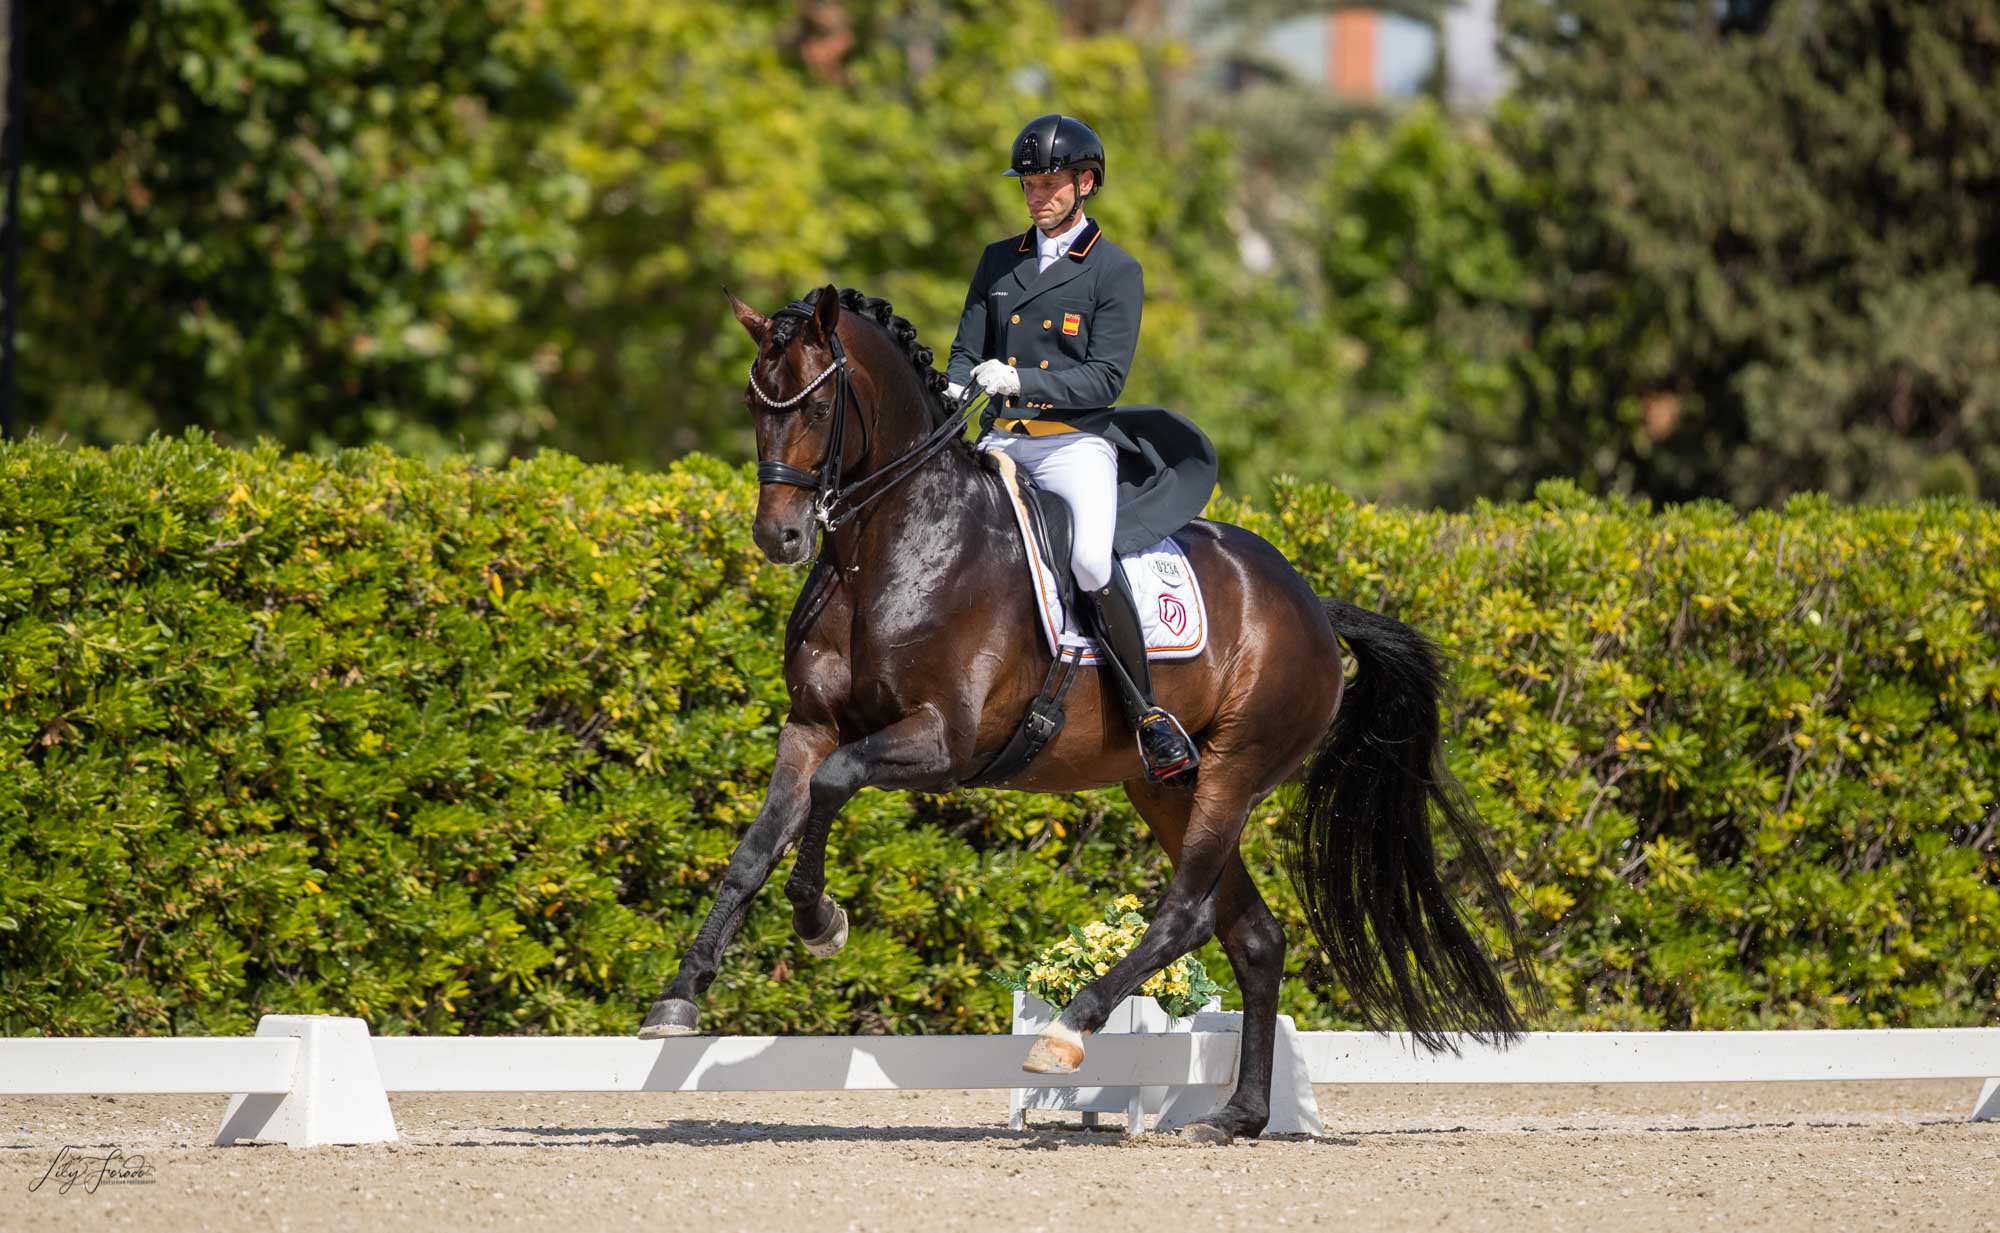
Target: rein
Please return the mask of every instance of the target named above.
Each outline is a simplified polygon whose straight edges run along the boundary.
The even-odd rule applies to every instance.
[[[816,521],[829,533],[837,530],[958,438],[985,395],[969,397],[956,413],[899,456],[876,470],[843,485],[841,473],[847,411],[851,405],[862,432],[864,457],[868,451],[871,432],[851,389],[851,372],[845,349],[835,330],[829,342],[834,361],[797,393],[781,401],[765,391],[756,379],[754,359],[750,374],[750,389],[771,410],[784,410],[800,403],[831,376],[836,377],[833,420],[824,454],[811,472],[780,461],[760,460],[756,473],[760,484],[779,483],[805,488],[819,494],[814,504]],[[803,301],[796,301],[772,315],[810,319],[815,307]],[[858,491],[879,484],[875,491],[856,500]]]

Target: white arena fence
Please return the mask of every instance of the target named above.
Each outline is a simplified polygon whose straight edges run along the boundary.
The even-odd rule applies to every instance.
[[[1194,1032],[1095,1034],[1082,1069],[1067,1076],[1032,1075],[1019,1069],[1027,1044],[1021,1035],[809,1037],[692,1037],[652,1041],[621,1037],[370,1037],[364,1021],[342,1017],[265,1015],[254,1038],[0,1038],[0,1095],[219,1094],[231,1096],[215,1143],[278,1142],[299,1146],[395,1141],[388,1092],[652,1092],[1060,1088],[1159,1089],[1199,1093],[1204,1108],[1233,1086],[1239,1036],[1233,1031],[1199,1030],[1240,1016],[1204,1016]],[[1416,1052],[1407,1036],[1352,1032],[1285,1032],[1294,1077],[1316,1084],[1590,1084],[1949,1079],[1986,1080],[1970,1115],[1975,1120],[2000,1119],[2000,1028],[1599,1033],[1532,1033],[1504,1052],[1463,1041],[1459,1055]],[[1140,1128],[1136,1103],[1128,1130]]]

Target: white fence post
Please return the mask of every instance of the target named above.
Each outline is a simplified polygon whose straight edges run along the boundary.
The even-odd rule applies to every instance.
[[[224,1146],[251,1140],[285,1143],[293,1147],[394,1142],[398,1138],[366,1024],[359,1018],[312,1015],[265,1015],[259,1020],[258,1037],[296,1037],[300,1040],[290,1091],[284,1094],[239,1094],[232,1096],[214,1143]]]
[[[1266,1132],[1321,1136],[1326,1133],[1312,1088],[1312,1079],[1292,1016],[1278,1014]],[[1225,1103],[1235,1090],[1235,1082],[1214,1088],[1180,1087],[1160,1111],[1155,1130],[1174,1130],[1202,1117]],[[1199,1012],[1192,1020],[1192,1032],[1242,1033],[1243,1012]]]
[[[1186,1089],[1179,1086],[1151,1085],[1126,1087],[1056,1086],[1014,1088],[1010,1094],[1009,1129],[1026,1129],[1028,1109],[1080,1111],[1085,1128],[1096,1126],[1101,1112],[1124,1112],[1128,1138],[1144,1132],[1146,1113],[1158,1111],[1177,1100]],[[1149,1033],[1188,1033],[1196,1017],[1178,1018],[1168,1015],[1152,996],[1133,995],[1121,1001],[1111,1012],[1098,1035]],[[1040,998],[1018,990],[1013,993],[1012,1031],[1016,1034],[1035,1034],[1057,1017],[1057,1010]],[[1219,1007],[1219,998],[1210,998],[1208,1008]]]
[[[2000,1120],[2000,1078],[1988,1078],[1985,1082],[1970,1119],[1974,1121],[1989,1121]]]

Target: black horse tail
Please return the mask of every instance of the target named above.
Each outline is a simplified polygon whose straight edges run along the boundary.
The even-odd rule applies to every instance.
[[[1330,626],[1355,654],[1359,669],[1279,831],[1284,860],[1311,930],[1365,1024],[1380,1031],[1399,1023],[1430,1051],[1457,1050],[1446,1032],[1464,1032],[1485,1043],[1504,1044],[1516,1039],[1526,1026],[1490,958],[1461,918],[1458,898],[1439,876],[1431,831],[1431,810],[1441,814],[1457,841],[1459,857],[1504,922],[1525,1002],[1538,1009],[1544,997],[1520,942],[1518,925],[1477,828],[1477,814],[1442,759],[1438,707],[1444,676],[1438,653],[1426,637],[1406,624],[1342,601],[1322,598]]]

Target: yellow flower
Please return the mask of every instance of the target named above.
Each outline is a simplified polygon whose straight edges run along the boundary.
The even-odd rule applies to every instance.
[[[1142,903],[1136,895],[1127,894],[1116,899],[1113,904],[1114,908],[1125,910],[1138,910]]]

